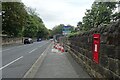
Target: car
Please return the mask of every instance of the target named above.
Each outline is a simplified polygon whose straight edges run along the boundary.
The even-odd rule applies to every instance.
[[[53,41],[53,39],[48,39],[51,41]]]
[[[33,43],[33,40],[31,38],[27,38],[25,39],[24,40],[24,44],[29,44]]]
[[[42,39],[41,38],[37,38],[37,42],[42,41]]]

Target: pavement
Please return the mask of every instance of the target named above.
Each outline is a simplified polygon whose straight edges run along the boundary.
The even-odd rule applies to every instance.
[[[44,60],[40,66],[35,76],[35,78],[89,78],[91,77],[87,74],[88,73],[84,71],[80,65],[75,62],[69,53],[58,51],[60,50],[56,49],[52,46],[55,46],[52,44],[47,51],[47,54]]]

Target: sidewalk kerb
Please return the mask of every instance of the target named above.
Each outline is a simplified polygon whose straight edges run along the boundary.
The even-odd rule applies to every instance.
[[[34,78],[34,77],[36,74],[43,61],[47,54],[48,50],[52,43],[51,43],[40,56],[32,66],[26,73],[23,78]]]

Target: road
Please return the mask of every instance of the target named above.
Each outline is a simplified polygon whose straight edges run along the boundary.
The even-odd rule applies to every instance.
[[[51,41],[47,40],[46,41],[36,42],[32,43],[34,44],[30,44],[24,45],[25,44],[3,47],[2,50],[2,67],[0,69],[2,72],[2,78],[90,78],[90,77],[83,69],[80,65],[76,63],[70,55],[70,54],[66,52],[62,52],[58,50],[53,47],[54,46],[53,41],[51,44]]]
[[[0,70],[2,70],[2,77],[5,78],[22,78],[25,74],[35,62],[42,53],[50,43],[50,41],[42,41],[40,42],[35,42],[32,44],[22,45],[16,46],[4,47],[2,50],[2,68],[1,66]]]

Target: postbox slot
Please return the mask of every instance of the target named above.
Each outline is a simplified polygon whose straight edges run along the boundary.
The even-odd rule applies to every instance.
[[[94,40],[98,40],[100,38],[94,38]]]

